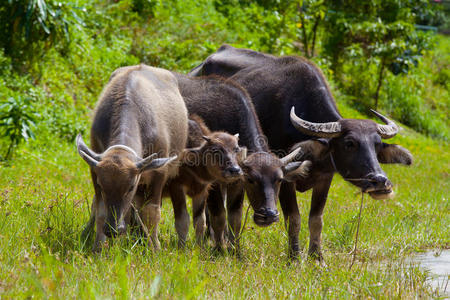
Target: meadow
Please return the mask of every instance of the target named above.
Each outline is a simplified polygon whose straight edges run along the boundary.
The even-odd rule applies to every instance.
[[[57,1],[30,0],[29,3],[46,3],[49,9],[44,29],[37,5],[32,15],[31,36],[18,25],[11,30],[8,24],[18,24],[25,19],[5,14],[11,6],[29,1],[17,0],[0,3],[0,163],[0,299],[34,298],[119,299],[169,299],[214,298],[223,299],[374,298],[379,299],[446,298],[428,280],[428,273],[410,260],[418,252],[450,249],[450,207],[449,96],[450,40],[449,36],[412,31],[414,22],[426,21],[411,17],[418,10],[408,1],[369,1],[373,15],[352,21],[343,8],[342,20],[371,36],[369,20],[379,25],[378,10],[394,10],[379,3],[402,3],[400,16],[406,16],[398,31],[404,35],[394,42],[402,47],[398,59],[412,59],[404,64],[411,67],[405,74],[395,74],[387,70],[380,83],[378,109],[398,123],[402,129],[397,136],[386,142],[399,144],[410,150],[414,157],[413,166],[382,165],[394,187],[396,198],[381,201],[365,196],[355,265],[350,270],[361,196],[357,188],[335,175],[325,209],[322,242],[326,267],[308,259],[308,220],[311,192],[296,194],[302,218],[300,237],[302,253],[297,261],[288,259],[287,235],[283,220],[267,228],[257,227],[251,219],[252,209],[242,235],[240,256],[229,253],[217,254],[209,244],[203,248],[195,244],[192,227],[185,249],[178,249],[172,206],[169,199],[163,199],[160,232],[161,251],[155,252],[146,246],[145,238],[130,234],[109,241],[101,253],[95,254],[91,251],[92,240],[82,240],[81,232],[89,217],[93,191],[88,166],[77,154],[74,139],[80,131],[87,142],[92,110],[113,69],[141,62],[185,73],[224,43],[279,55],[307,55],[321,68],[329,81],[340,110],[344,118],[372,118],[367,112],[374,104],[373,92],[377,89],[378,66],[384,56],[397,54],[381,52],[365,53],[355,39],[346,44],[339,75],[326,53],[330,22],[337,10],[324,4],[340,1],[302,1],[307,9],[299,13],[297,1],[171,0],[166,1],[116,0],[104,1],[68,0],[62,4]],[[17,102],[19,123],[13,139],[6,129],[13,128],[2,119],[8,98]],[[316,50],[304,48],[303,32],[311,33],[317,18],[319,22]],[[427,47],[417,44],[410,46],[418,36],[429,42]],[[5,44],[13,29],[14,43]],[[384,46],[379,40],[372,40],[373,45]],[[5,16],[18,19],[6,21]]]
[[[5,298],[36,296],[40,298],[210,298],[257,298],[340,297],[406,298],[439,296],[426,281],[426,274],[415,265],[405,262],[408,256],[418,251],[450,247],[449,200],[449,156],[447,146],[404,127],[403,131],[391,141],[407,147],[413,154],[415,161],[412,167],[383,166],[395,186],[396,196],[393,200],[379,201],[366,197],[362,216],[357,259],[353,268],[349,271],[360,198],[357,189],[335,176],[324,215],[323,245],[326,268],[303,256],[297,261],[288,261],[287,237],[282,220],[268,228],[258,228],[250,219],[243,232],[241,257],[230,254],[216,255],[209,246],[202,249],[194,244],[192,227],[186,249],[178,250],[172,209],[169,199],[164,200],[160,233],[161,251],[155,253],[137,238],[129,236],[111,241],[101,254],[92,254],[89,245],[79,238],[84,224],[88,220],[90,203],[93,194],[87,166],[76,153],[74,144],[57,142],[41,143],[37,140],[24,147],[9,166],[2,166],[0,176],[1,201],[0,206],[0,294]],[[302,217],[301,239],[304,254],[307,250],[307,220],[310,192],[297,195]],[[341,110],[346,117],[361,117],[357,112],[341,105]]]

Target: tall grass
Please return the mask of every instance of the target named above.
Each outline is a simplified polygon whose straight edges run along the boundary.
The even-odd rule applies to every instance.
[[[345,298],[352,297],[395,298],[430,297],[438,295],[426,280],[426,274],[416,266],[411,266],[405,258],[414,252],[429,248],[450,248],[448,167],[450,161],[446,146],[405,128],[393,141],[411,149],[416,161],[412,167],[383,166],[396,188],[396,198],[386,201],[366,200],[363,214],[357,263],[348,271],[351,258],[349,252],[352,247],[359,204],[357,190],[337,176],[333,182],[324,216],[323,246],[326,268],[308,260],[304,253],[296,263],[288,260],[287,237],[282,221],[267,228],[259,228],[251,221],[247,223],[242,240],[242,252],[239,257],[227,253],[218,255],[207,245],[203,250],[194,244],[192,227],[186,249],[178,250],[172,207],[167,198],[163,203],[160,237],[162,249],[157,254],[145,246],[146,242],[130,235],[110,241],[100,254],[91,253],[89,245],[80,239],[81,230],[88,219],[92,190],[87,165],[77,156],[74,145],[56,140],[34,141],[18,152],[13,163],[0,167],[0,296],[7,298],[25,298],[31,296],[42,298],[172,298],[297,298],[301,296],[309,298]],[[310,192],[297,195],[302,217],[301,247],[306,254],[308,243],[307,217],[309,209]],[[344,117],[360,117],[357,112],[341,104]]]

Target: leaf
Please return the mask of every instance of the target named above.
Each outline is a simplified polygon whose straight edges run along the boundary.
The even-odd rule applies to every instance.
[[[42,20],[46,20],[47,16],[47,6],[45,2],[45,0],[37,0],[37,5],[39,9],[39,12],[41,16]]]

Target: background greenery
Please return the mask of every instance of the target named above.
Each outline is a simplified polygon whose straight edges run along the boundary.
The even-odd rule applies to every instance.
[[[369,1],[187,0],[149,1],[145,0],[101,1],[8,0],[0,2],[0,296],[13,297],[132,297],[203,297],[296,298],[300,295],[318,298],[323,296],[342,297],[357,296],[383,298],[439,295],[427,282],[425,273],[409,263],[405,256],[427,248],[440,249],[450,248],[449,201],[449,113],[450,39],[432,30],[448,31],[448,1],[437,5],[427,1],[373,0]],[[141,62],[186,73],[224,43],[280,55],[304,55],[317,63],[326,75],[344,117],[367,118],[367,109],[375,107],[398,121],[404,129],[393,141],[409,148],[415,157],[415,164],[409,170],[395,165],[384,167],[396,187],[397,195],[393,201],[380,202],[367,199],[362,221],[360,257],[353,269],[348,271],[358,205],[356,190],[337,177],[334,181],[325,213],[324,246],[328,268],[321,268],[303,257],[299,262],[288,264],[286,235],[282,222],[265,229],[258,228],[250,221],[244,234],[241,259],[230,255],[216,256],[207,248],[203,250],[190,243],[185,251],[177,251],[172,212],[168,201],[164,201],[161,231],[162,252],[154,254],[131,237],[115,241],[99,256],[92,255],[79,238],[82,226],[89,216],[89,204],[93,193],[87,167],[77,155],[73,142],[77,132],[88,134],[90,118],[97,99],[111,72],[118,67]],[[307,221],[310,193],[297,195],[303,217],[301,238],[307,250]]]

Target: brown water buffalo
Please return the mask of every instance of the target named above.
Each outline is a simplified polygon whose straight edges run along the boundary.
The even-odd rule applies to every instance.
[[[238,163],[239,157],[243,150],[238,145],[238,135],[233,135],[220,131],[210,132],[210,131],[199,116],[194,115],[189,117],[189,132],[187,145],[187,149],[183,151],[178,176],[170,180],[165,188],[165,192],[170,194],[174,210],[176,230],[179,238],[179,245],[184,246],[189,228],[189,217],[186,206],[186,194],[192,198],[193,216],[193,222],[196,234],[197,243],[202,243],[206,226],[205,209],[208,192],[213,182],[228,183],[239,179],[243,173]]]
[[[96,108],[91,130],[91,148],[87,147],[80,136],[77,137],[77,149],[82,158],[89,164],[95,192],[93,210],[95,214],[96,234],[94,249],[98,249],[107,237],[124,233],[130,217],[130,207],[133,203],[139,210],[140,216],[144,223],[151,232],[151,241],[155,249],[160,248],[157,234],[160,217],[160,207],[162,191],[167,179],[176,176],[178,169],[177,157],[186,146],[188,128],[187,110],[178,89],[175,77],[168,71],[143,65],[119,68],[115,71],[103,91]]]
[[[283,182],[280,191],[280,202],[288,227],[290,256],[296,257],[299,251],[298,235],[300,228],[300,216],[296,200],[295,189],[303,191],[313,188],[309,219],[310,239],[309,254],[321,259],[321,235],[323,223],[322,216],[333,175],[337,172],[345,179],[377,199],[392,196],[392,185],[378,163],[398,163],[408,165],[412,163],[412,156],[407,150],[397,145],[386,144],[381,140],[393,137],[398,131],[398,127],[390,120],[374,112],[386,125],[380,125],[370,120],[343,119],[338,110],[325,78],[320,70],[312,62],[300,57],[278,57],[246,49],[239,49],[225,44],[190,73],[193,76],[202,76],[214,74],[230,78],[238,83],[248,91],[253,102],[263,130],[267,137],[271,149],[286,152],[294,143],[302,148],[303,158],[312,160],[313,164],[310,176],[301,179],[295,183]]]
[[[242,161],[241,166],[244,173],[244,180],[228,185],[225,189],[221,184],[214,184],[207,199],[207,206],[217,248],[221,248],[224,243],[224,234],[226,226],[226,217],[225,208],[228,213],[228,224],[231,229],[230,242],[234,243],[241,227],[242,211],[244,196],[244,187],[254,212],[253,219],[258,226],[267,226],[279,220],[279,215],[276,204],[281,182],[305,176],[308,170],[309,162],[291,162],[302,149],[297,149],[281,158],[270,152],[248,93],[236,83],[219,77],[212,77],[196,78],[174,73],[178,81],[180,92],[184,99],[189,113],[199,115],[210,129],[214,131],[221,130],[232,133],[239,133],[239,144],[247,148],[248,156]],[[225,193],[227,194],[226,209],[224,206]]]

